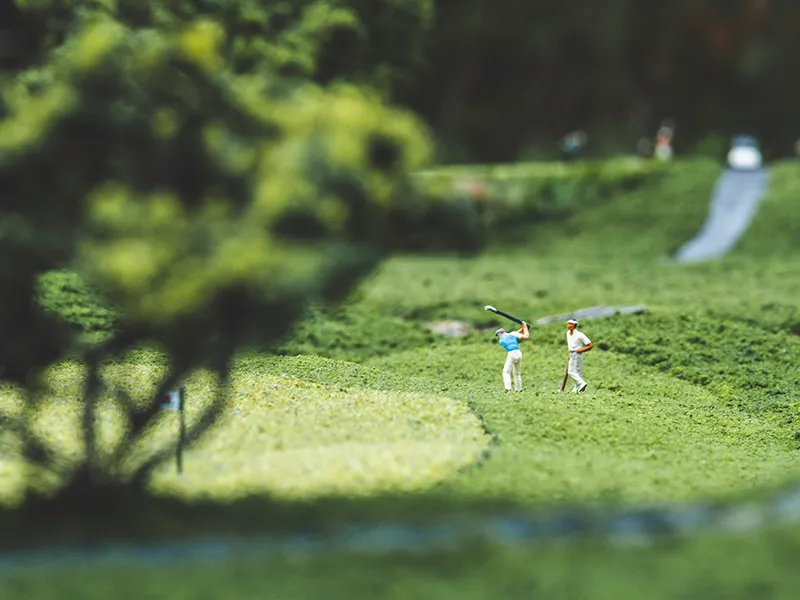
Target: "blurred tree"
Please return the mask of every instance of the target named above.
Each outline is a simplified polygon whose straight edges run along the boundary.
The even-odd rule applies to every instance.
[[[160,410],[160,399],[192,370],[204,366],[223,376],[218,399],[191,425],[189,440],[196,439],[214,420],[224,404],[224,379],[232,353],[241,346],[269,348],[284,336],[311,302],[338,302],[391,250],[437,248],[476,250],[480,235],[468,210],[414,197],[406,175],[426,162],[430,145],[424,129],[411,114],[384,106],[372,92],[342,84],[324,90],[311,83],[291,83],[269,71],[244,77],[230,72],[223,28],[213,21],[197,20],[182,29],[132,29],[108,17],[95,16],[75,26],[40,69],[21,72],[5,95],[10,115],[0,122],[0,188],[5,196],[0,217],[0,277],[4,291],[0,308],[4,336],[0,342],[1,376],[26,388],[29,411],[14,425],[25,440],[25,454],[45,472],[60,471],[66,482],[63,493],[81,506],[97,508],[91,501],[125,485],[141,489],[153,468],[169,454],[159,453],[124,476],[120,467]],[[32,432],[43,368],[70,352],[79,352],[87,367],[82,424],[86,458],[68,467]],[[101,363],[143,343],[155,343],[166,351],[170,368],[155,394],[143,405],[115,390],[115,400],[127,419],[127,434],[109,457],[97,451],[95,417],[103,387],[99,375]],[[52,319],[33,301],[38,275],[65,266],[75,270],[109,297],[120,313],[114,334],[95,346],[79,347],[67,326]]]
[[[333,32],[327,43],[322,46],[314,79],[324,82],[345,78],[363,82],[379,90],[387,97],[417,85],[418,78],[426,63],[425,42],[433,27],[434,11],[434,0],[340,0],[341,4],[358,17],[358,26],[352,29],[340,28]]]
[[[556,4],[542,0],[473,0],[469,2],[433,0],[18,0],[31,17],[43,50],[54,49],[77,25],[106,13],[129,26],[172,30],[200,16],[223,23],[226,35],[220,51],[236,73],[271,72],[328,83],[339,79],[368,85],[421,114],[436,133],[441,159],[472,162],[517,160],[522,155],[556,158],[559,140],[569,131],[584,129],[589,135],[588,154],[601,155],[609,151],[634,151],[636,140],[653,135],[662,119],[672,116],[678,124],[677,151],[690,150],[705,138],[748,131],[762,139],[767,156],[789,153],[800,122],[800,86],[785,74],[800,66],[800,5],[776,0],[653,0],[569,0]]]
[[[789,154],[790,140],[800,128],[800,84],[785,75],[800,68],[800,4],[775,0],[656,0],[648,3],[631,0],[569,0],[555,4],[544,0],[477,0],[470,2],[436,1],[434,26],[426,38],[424,53],[427,59],[415,85],[403,87],[400,99],[423,116],[433,128],[442,149],[439,157],[448,161],[500,162],[517,160],[529,146],[536,157],[557,157],[559,139],[569,131],[584,129],[589,135],[588,153],[603,154],[607,149],[632,151],[642,135],[652,136],[663,118],[675,118],[678,128],[676,148],[686,150],[709,135],[729,135],[744,130],[761,137],[768,155]]]
[[[411,72],[421,64],[424,35],[432,22],[433,0],[114,0],[18,0],[38,28],[43,51],[53,51],[60,46],[72,30],[84,23],[100,17],[111,17],[129,27],[174,31],[197,18],[214,20],[223,27],[225,34],[220,46],[220,53],[233,72],[240,73],[270,72],[289,77],[310,78],[325,83],[338,79],[368,83],[389,93],[396,79],[408,80]]]
[[[7,0],[0,3],[0,70],[21,69],[32,59],[31,55],[35,46],[35,38],[33,29],[23,13],[16,4]]]

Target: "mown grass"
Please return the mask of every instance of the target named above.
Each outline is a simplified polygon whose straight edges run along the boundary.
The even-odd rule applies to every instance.
[[[358,361],[396,375],[389,384],[385,374],[354,382],[355,387],[376,386],[386,391],[428,391],[426,380],[439,382],[440,394],[466,401],[501,441],[484,467],[447,484],[458,495],[540,504],[563,502],[654,502],[710,495],[722,497],[794,476],[798,444],[793,423],[798,404],[793,371],[785,366],[800,360],[800,347],[780,324],[793,316],[791,305],[778,295],[791,260],[776,258],[762,269],[742,251],[716,265],[675,266],[668,259],[702,224],[719,167],[709,161],[674,165],[658,183],[620,195],[605,205],[586,207],[570,219],[512,231],[524,241],[500,245],[473,260],[450,257],[401,257],[388,262],[346,307],[334,312],[319,312],[301,326],[284,351],[319,354]],[[582,325],[598,347],[585,362],[592,392],[578,400],[551,394],[560,382],[564,360],[563,324],[537,327],[525,350],[526,394],[512,400],[501,396],[499,374],[503,356],[486,333],[477,332],[461,340],[442,339],[424,330],[424,321],[442,317],[467,319],[480,328],[503,323],[481,309],[488,302],[529,318],[595,304],[647,304],[647,314],[586,322]],[[764,213],[792,208],[788,198],[798,179],[796,164],[777,168]],[[293,376],[337,386],[351,367],[312,360]],[[742,281],[757,273],[763,282],[758,299]],[[770,301],[775,308],[764,318],[761,307]],[[412,386],[408,376],[419,376]]]
[[[189,500],[199,498],[227,501],[258,494],[281,500],[333,495],[367,496],[375,492],[404,493],[427,487],[480,460],[491,440],[479,422],[464,403],[427,394],[397,391],[382,391],[311,383],[290,377],[285,373],[269,375],[265,368],[255,369],[246,362],[233,371],[226,407],[215,427],[185,453],[183,475],[178,476],[172,463],[165,463],[152,480],[152,491]],[[85,368],[70,361],[51,368],[46,376],[47,388],[33,418],[34,430],[61,459],[60,466],[69,470],[83,454],[80,420]],[[137,362],[107,365],[101,374],[108,390],[123,389],[134,403],[148,399],[165,373],[156,356],[139,355]],[[0,474],[0,500],[12,505],[20,499],[26,479],[45,489],[59,484],[57,478],[30,470],[13,438],[7,439]],[[175,413],[165,413],[138,443],[122,466],[123,474],[177,440],[178,424]],[[125,432],[123,414],[110,392],[101,397],[97,431],[100,453],[109,456]],[[217,381],[210,373],[198,371],[185,381],[189,425],[214,399]],[[0,393],[0,402],[10,415],[20,411],[20,395],[9,386]]]
[[[153,486],[158,492],[174,494],[184,498],[203,497],[225,500],[260,494],[281,500],[337,495],[360,497],[376,493],[409,493],[453,477],[457,471],[478,461],[490,442],[490,437],[464,403],[444,398],[405,392],[388,392],[310,383],[284,376],[265,376],[248,370],[234,371],[232,396],[223,416],[211,433],[186,453],[185,475],[179,477],[168,467],[154,477]]]
[[[800,402],[793,365],[800,361],[800,347],[792,330],[797,282],[795,254],[779,253],[766,261],[745,251],[756,235],[768,249],[774,237],[792,238],[793,228],[777,229],[771,211],[794,212],[791,191],[800,189],[800,169],[793,163],[775,169],[770,197],[741,249],[718,264],[676,266],[669,257],[698,230],[706,214],[709,195],[720,169],[711,162],[677,166],[663,184],[617,197],[610,205],[581,211],[568,221],[532,228],[526,243],[496,248],[470,261],[449,257],[401,257],[387,263],[346,312],[351,321],[381,313],[421,327],[427,319],[460,318],[487,329],[506,323],[481,310],[487,302],[529,319],[598,304],[646,304],[647,314],[586,321],[581,325],[598,347],[586,358],[586,376],[595,392],[578,425],[568,430],[558,419],[574,409],[553,410],[548,393],[559,385],[564,366],[564,324],[535,327],[532,342],[524,347],[526,380],[534,386],[526,400],[509,405],[499,394],[502,353],[491,345],[491,332],[478,332],[458,341],[436,338],[422,347],[385,352],[379,343],[373,349],[359,345],[377,325],[365,319],[350,337],[326,338],[324,322],[317,322],[318,351],[404,374],[470,382],[464,396],[502,441],[479,476],[462,478],[457,485],[481,487],[527,500],[623,500],[670,499],[708,493],[737,493],[757,483],[778,482],[797,474],[796,418]],[[671,449],[659,455],[665,462],[685,456],[685,463],[672,463],[672,472],[650,457],[660,443]],[[621,431],[639,441],[623,450],[608,447]],[[535,476],[548,454],[556,465],[542,477]],[[608,478],[594,477],[601,459],[607,455]],[[734,458],[759,454],[758,448],[770,454],[750,462]],[[565,438],[560,446],[541,438],[550,433]],[[661,488],[647,486],[648,477],[660,478]],[[729,480],[724,474],[726,464],[734,466]],[[710,453],[702,438],[721,451]],[[573,460],[585,450],[583,462]]]
[[[657,503],[702,498],[733,498],[797,478],[798,456],[797,325],[798,257],[795,216],[799,216],[800,164],[775,167],[770,192],[750,231],[730,256],[717,263],[679,266],[669,258],[702,224],[719,167],[711,162],[675,163],[663,179],[580,211],[561,223],[526,224],[496,233],[501,241],[477,259],[465,260],[449,256],[399,257],[388,262],[348,305],[335,312],[317,311],[285,346],[285,354],[311,353],[363,363],[358,365],[315,357],[241,357],[239,365],[266,378],[283,374],[321,385],[442,396],[464,401],[498,439],[486,461],[430,488],[402,498],[377,496],[374,502],[319,503],[330,519],[368,515],[386,518],[416,515],[431,518],[460,508],[479,515],[493,506],[539,507],[556,504]],[[92,599],[129,580],[138,597],[219,597],[220,589],[232,597],[258,596],[267,586],[274,597],[448,597],[678,598],[794,597],[799,582],[792,560],[800,544],[800,529],[793,527],[735,538],[707,533],[688,540],[631,548],[615,546],[611,541],[546,543],[534,548],[469,547],[458,550],[373,557],[345,552],[205,565],[187,565],[168,570],[122,567],[93,576],[94,587],[79,573],[17,574],[0,592],[47,598],[56,593]],[[598,347],[586,356],[585,375],[592,385],[588,394],[554,394],[563,374],[565,355],[562,323],[537,327],[523,349],[526,392],[507,398],[500,389],[502,353],[485,330],[503,322],[481,310],[487,302],[529,319],[598,304],[646,304],[647,314],[585,321],[580,325]],[[463,339],[445,339],[425,332],[424,323],[438,318],[461,318],[479,329]]]
[[[778,415],[750,412],[719,402],[714,392],[675,378],[611,352],[588,353],[584,368],[592,389],[584,394],[557,393],[564,367],[552,360],[553,353],[563,359],[565,355],[549,348],[523,347],[527,391],[507,397],[500,384],[498,370],[502,365],[502,352],[494,345],[486,343],[459,348],[456,359],[447,353],[428,349],[400,354],[368,363],[381,368],[393,368],[404,373],[426,373],[447,380],[470,380],[471,405],[480,413],[490,429],[500,434],[500,442],[483,468],[451,482],[453,492],[511,498],[523,503],[549,504],[572,503],[660,503],[704,497],[722,498],[798,474],[797,450],[800,445]]]

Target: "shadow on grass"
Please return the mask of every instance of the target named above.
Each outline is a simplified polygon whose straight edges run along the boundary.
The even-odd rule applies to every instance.
[[[506,543],[521,543],[544,539],[607,536],[639,542],[710,530],[739,534],[776,524],[783,525],[800,521],[800,484],[748,492],[726,502],[698,502],[669,504],[662,506],[630,506],[615,504],[540,506],[517,504],[498,498],[463,497],[438,490],[414,494],[388,494],[365,497],[327,497],[301,502],[280,500],[260,495],[227,502],[208,500],[188,502],[120,488],[97,490],[91,495],[65,492],[57,498],[30,500],[16,509],[0,512],[0,553],[9,565],[19,558],[37,564],[54,558],[84,561],[89,557],[140,555],[162,562],[204,552],[220,558],[249,542],[254,552],[301,546],[306,549],[350,549],[381,550],[402,548],[424,550],[441,544],[455,545],[478,540]]]
[[[251,496],[226,502],[214,499],[190,501],[152,495],[120,487],[91,494],[65,493],[57,497],[30,499],[18,507],[0,511],[0,551],[7,551],[65,546],[94,546],[112,543],[142,543],[185,540],[214,537],[303,534],[320,535],[336,532],[344,527],[392,522],[422,525],[436,523],[443,519],[468,521],[488,515],[519,511],[523,508],[509,501],[463,498],[436,491],[420,494],[388,494],[361,498],[336,496],[304,501],[287,501],[265,496]]]

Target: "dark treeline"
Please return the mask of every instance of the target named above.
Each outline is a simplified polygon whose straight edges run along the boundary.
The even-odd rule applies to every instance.
[[[530,0],[436,0],[435,21],[426,38],[425,59],[416,76],[398,89],[397,99],[414,107],[433,126],[442,147],[441,158],[448,161],[504,161],[556,152],[558,139],[570,130],[583,129],[589,133],[588,153],[632,151],[641,135],[652,137],[663,118],[675,119],[677,151],[717,148],[733,134],[746,131],[759,137],[769,158],[790,154],[800,131],[800,3],[792,0]]]
[[[152,26],[162,5],[174,19],[190,20],[198,15],[222,20],[230,45],[240,48],[230,65],[241,71],[267,68],[325,83],[339,79],[370,84],[419,113],[433,129],[439,144],[438,159],[445,162],[492,162],[547,157],[558,151],[557,141],[569,131],[584,130],[590,135],[586,151],[595,155],[633,151],[640,137],[652,137],[663,119],[675,120],[675,145],[678,152],[722,152],[731,135],[748,132],[759,137],[768,159],[793,153],[800,129],[800,3],[793,0],[435,0],[266,0],[255,6],[231,0],[188,0],[178,3],[120,0],[114,16],[132,26]],[[48,49],[68,31],[69,16],[99,5],[83,0],[38,3],[32,12],[39,40],[51,40],[33,47]],[[277,63],[269,48],[282,45],[291,49]],[[312,15],[313,29],[295,26],[301,14]],[[2,23],[16,22],[8,15],[2,15]],[[292,45],[297,38],[314,41]],[[288,31],[288,47],[281,37]]]

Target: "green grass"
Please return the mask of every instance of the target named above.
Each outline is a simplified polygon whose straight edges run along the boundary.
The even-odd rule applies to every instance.
[[[453,600],[556,598],[567,600],[667,599],[748,600],[755,598],[794,600],[800,581],[800,572],[796,567],[796,557],[800,549],[800,526],[777,529],[773,528],[744,536],[701,534],[688,539],[671,538],[645,545],[586,539],[521,547],[502,547],[479,543],[443,550],[381,554],[358,552],[291,553],[263,559],[246,558],[222,563],[192,562],[167,568],[123,565],[64,569],[38,568],[4,574],[0,584],[0,598],[103,600],[110,597],[125,599],[211,600],[216,598],[335,599],[363,599],[367,598]]]
[[[745,252],[757,235],[766,249],[792,239],[793,229],[761,224],[775,210],[793,210],[791,190],[800,189],[800,173],[796,164],[776,168],[771,196],[740,251],[718,264],[684,267],[673,264],[668,257],[693,235],[703,221],[718,168],[710,163],[678,166],[664,184],[618,197],[610,205],[583,210],[567,222],[533,228],[525,244],[497,248],[472,261],[446,257],[404,257],[388,262],[347,312],[354,325],[359,315],[385,314],[408,324],[438,318],[461,318],[488,329],[504,322],[481,310],[487,302],[528,318],[599,304],[646,304],[647,314],[586,321],[581,325],[598,346],[586,359],[586,376],[595,391],[580,399],[581,413],[576,413],[569,400],[549,395],[560,384],[564,360],[563,324],[536,327],[531,342],[523,346],[528,394],[513,404],[498,394],[503,353],[491,345],[491,333],[475,333],[462,340],[435,339],[423,347],[386,353],[379,343],[374,351],[349,341],[364,340],[377,325],[364,320],[360,329],[334,346],[319,322],[320,351],[405,375],[421,375],[470,384],[462,394],[502,441],[480,475],[469,475],[452,485],[534,502],[674,499],[703,495],[737,494],[753,486],[794,476],[798,462],[795,420],[800,403],[793,366],[800,361],[800,347],[791,331],[797,280],[786,275],[796,268],[796,257],[788,251],[765,262]]]
[[[577,211],[566,220],[516,226],[495,233],[500,240],[482,256],[468,260],[446,255],[392,258],[341,310],[315,312],[284,347],[282,357],[242,356],[237,365],[256,382],[279,382],[282,374],[308,383],[309,423],[328,418],[325,407],[349,396],[330,389],[367,390],[376,410],[391,398],[446,398],[465,403],[495,438],[487,460],[447,477],[434,477],[409,494],[388,492],[357,498],[348,489],[305,503],[321,524],[350,519],[434,518],[441,514],[479,517],[502,506],[535,510],[551,505],[648,504],[696,499],[753,497],[797,477],[800,394],[796,387],[800,327],[797,229],[800,164],[776,166],[769,193],[750,231],[730,256],[716,263],[678,266],[669,257],[700,228],[719,167],[711,162],[677,163],[662,178]],[[275,597],[424,597],[703,598],[795,597],[799,581],[792,560],[800,544],[800,529],[795,526],[739,537],[705,534],[683,541],[627,549],[609,541],[546,543],[530,548],[469,547],[458,550],[373,557],[335,551],[323,557],[297,556],[156,570],[121,567],[96,576],[94,589],[80,573],[16,574],[0,591],[38,599],[53,594],[93,598],[121,582],[145,597],[183,597],[256,597],[267,585]],[[566,360],[563,324],[536,327],[523,348],[526,392],[506,398],[499,383],[503,357],[487,330],[505,322],[481,309],[487,303],[530,319],[599,304],[645,304],[646,314],[585,321],[580,325],[597,346],[586,358],[584,373],[591,386],[588,394],[556,394]],[[259,499],[244,509],[236,504],[205,524],[205,531],[271,528],[284,513],[258,514]],[[466,319],[479,330],[462,339],[446,339],[426,332],[424,324],[439,318]],[[230,453],[257,456],[279,434],[269,431],[231,442]],[[221,438],[210,437],[207,456],[220,451]],[[438,430],[451,440],[470,429]],[[463,456],[480,454],[472,440]]]
[[[491,440],[478,420],[464,403],[427,394],[396,391],[381,391],[302,381],[284,374],[268,374],[266,367],[256,368],[246,360],[232,372],[232,385],[222,417],[200,442],[185,451],[184,475],[178,477],[172,464],[165,464],[153,477],[152,491],[189,500],[200,498],[227,501],[258,494],[282,500],[334,495],[368,496],[372,493],[407,493],[452,477],[458,470],[478,462]],[[85,371],[78,363],[70,362],[52,367],[47,374],[47,389],[33,418],[35,432],[60,456],[62,466],[74,465],[83,454],[80,424],[80,410]],[[127,363],[108,365],[101,374],[109,389],[124,389],[134,403],[148,399],[166,372],[155,357],[144,354]],[[29,470],[13,439],[8,444],[0,471],[0,500],[12,505],[20,499],[25,478],[45,478],[37,487],[58,485],[57,478]],[[160,449],[177,441],[177,415],[166,412],[138,443],[122,470],[131,469]],[[108,456],[125,432],[123,413],[108,393],[101,400],[97,430],[100,452]],[[189,425],[213,400],[217,383],[212,375],[199,370],[185,382]],[[9,386],[0,393],[0,402],[10,415],[20,412],[19,394]]]
[[[483,219],[494,226],[506,225],[521,217],[539,220],[561,217],[573,210],[584,210],[589,206],[603,204],[616,195],[657,181],[668,170],[665,164],[654,160],[646,161],[636,157],[622,157],[615,159],[597,161],[555,162],[533,162],[499,165],[463,165],[434,168],[414,174],[414,181],[421,193],[436,197],[448,197],[459,196],[470,200],[478,206]]]
[[[59,316],[63,319],[73,328],[81,332],[82,336],[90,341],[104,335],[115,325],[116,313],[103,296],[90,288],[73,272],[63,270],[47,272],[40,278],[38,287],[40,304],[48,312]]]
[[[502,391],[499,375],[504,353],[494,345],[486,343],[459,348],[456,357],[440,350],[423,350],[399,354],[368,364],[405,373],[422,373],[448,380],[470,380],[471,406],[481,414],[490,430],[500,435],[500,442],[483,468],[451,482],[451,492],[508,498],[527,504],[592,503],[660,503],[704,497],[722,498],[798,474],[797,450],[800,445],[784,426],[782,418],[769,412],[750,412],[720,402],[714,392],[677,379],[612,352],[590,352],[585,360],[585,373],[592,386],[586,394],[557,394],[564,367],[552,359],[554,354],[563,360],[565,355],[547,347],[524,347],[524,370],[528,391],[507,397]]]
[[[453,477],[459,469],[474,464],[486,450],[490,440],[480,423],[463,403],[438,397],[399,392],[386,392],[316,384],[244,370],[234,372],[232,397],[223,416],[209,435],[186,453],[185,474],[179,478],[169,466],[156,475],[153,484],[157,491],[191,499],[199,496],[225,500],[261,493],[282,500],[337,495],[353,497],[369,496],[375,493],[409,493]]]

